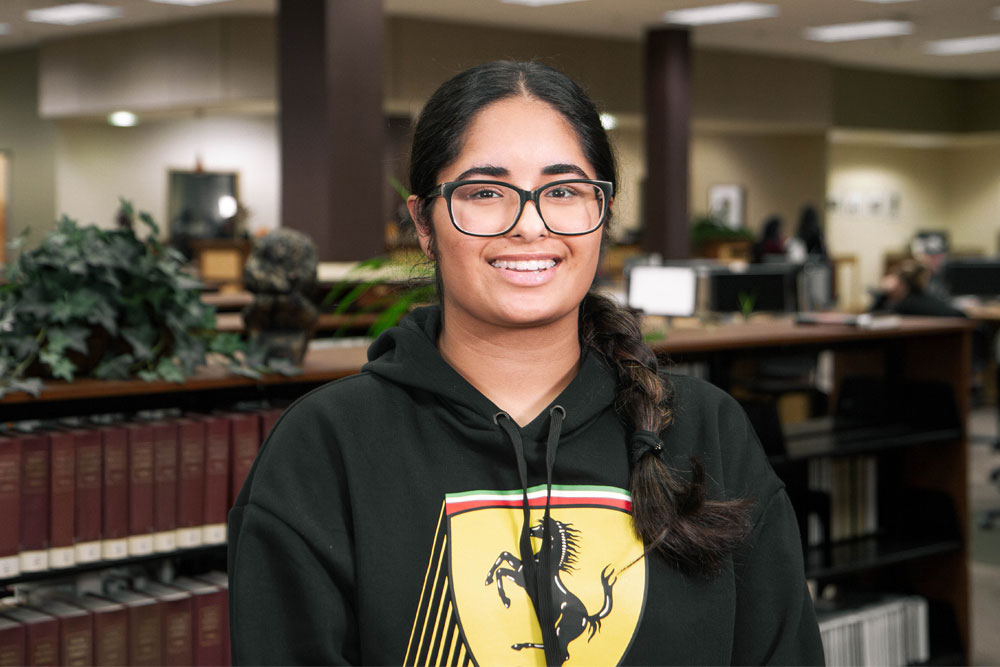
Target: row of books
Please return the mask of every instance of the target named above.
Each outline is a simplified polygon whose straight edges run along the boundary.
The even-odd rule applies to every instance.
[[[0,607],[0,665],[230,665],[226,574],[211,572],[197,577],[178,577],[168,584],[152,582],[137,587],[82,594],[53,593],[28,602],[13,602]]]
[[[832,667],[892,667],[925,662],[930,658],[927,599],[917,596],[885,596],[879,599],[859,604],[854,603],[838,608],[824,608],[822,601],[816,605],[827,666]]]
[[[825,499],[823,511],[814,505],[808,519],[808,545],[815,546],[870,535],[878,532],[878,459],[871,455],[831,458],[824,457],[812,459],[808,462],[808,484],[813,496]]]
[[[0,433],[0,579],[83,564],[116,560],[226,542],[226,516],[248,473],[262,441],[282,411],[279,407],[258,407],[214,413],[171,413],[108,420],[104,423],[85,422],[33,424],[30,428],[21,423]]]

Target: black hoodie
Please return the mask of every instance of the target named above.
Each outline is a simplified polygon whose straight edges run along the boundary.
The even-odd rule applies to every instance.
[[[501,410],[450,367],[436,350],[441,310],[431,307],[418,310],[374,341],[362,372],[312,391],[288,409],[268,437],[229,517],[229,552],[231,631],[234,664],[542,664],[564,660],[566,664],[821,664],[824,656],[804,578],[801,545],[791,504],[740,407],[731,397],[706,382],[674,375],[674,419],[662,435],[665,461],[684,473],[691,453],[704,461],[710,498],[752,498],[752,535],[715,578],[687,577],[655,555],[642,558],[643,547],[631,528],[627,431],[614,411],[614,377],[594,353],[584,352],[579,373],[549,408],[522,429],[498,414]],[[543,594],[527,595],[533,565],[550,585],[552,610],[535,611]],[[543,531],[551,536],[551,549],[535,566],[527,550],[538,551]],[[548,625],[549,651],[544,650],[539,618]]]

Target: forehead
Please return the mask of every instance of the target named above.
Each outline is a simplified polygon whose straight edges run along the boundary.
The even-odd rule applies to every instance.
[[[539,170],[551,164],[576,164],[593,176],[593,169],[585,156],[578,134],[566,117],[547,103],[533,98],[520,96],[494,102],[478,112],[467,128],[457,158],[445,171],[458,173],[472,166],[485,165],[500,166],[512,170]]]

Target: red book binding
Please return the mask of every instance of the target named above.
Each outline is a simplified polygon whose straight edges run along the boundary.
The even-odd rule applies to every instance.
[[[228,486],[229,481],[231,428],[229,419],[221,415],[210,415],[203,418],[206,433],[204,471],[204,492],[202,530],[203,544],[221,544],[226,542],[226,525],[230,494]]]
[[[182,548],[202,545],[202,528],[204,508],[204,490],[206,431],[204,422],[197,419],[180,419],[178,423],[178,444],[179,450],[177,524],[177,546]]]
[[[272,407],[260,410],[260,441],[262,444],[284,411],[284,408],[276,407]]]
[[[90,614],[93,626],[93,639],[92,646],[93,664],[97,666],[128,666],[128,619],[126,607],[109,599],[88,595],[64,600],[68,603],[85,610]]]
[[[25,626],[14,620],[0,616],[0,667],[17,667],[26,664],[25,654],[26,634]]]
[[[21,443],[21,498],[19,567],[22,572],[33,572],[46,570],[48,566],[48,557],[50,510],[51,501],[50,492],[50,446],[48,434],[39,432],[17,435]]]
[[[127,590],[108,592],[104,597],[119,603],[125,607],[128,619],[128,665],[137,667],[161,665],[162,660],[161,608],[157,600],[151,596]]]
[[[225,648],[223,644],[228,621],[226,613],[227,593],[224,588],[194,578],[180,577],[171,582],[173,586],[189,592],[192,596],[192,607],[194,623],[192,640],[194,648],[194,665],[224,665]]]
[[[59,629],[58,620],[54,617],[26,607],[12,607],[3,610],[3,615],[23,625],[25,630],[25,636],[24,665],[31,667],[51,666],[55,667],[60,664],[59,647]]]
[[[49,600],[38,605],[38,610],[57,618],[59,626],[59,664],[66,666],[86,666],[93,665],[93,623],[91,615],[84,609],[56,600]]]
[[[20,573],[19,560],[20,543],[21,487],[21,474],[22,464],[20,439],[16,437],[0,437],[0,517],[4,517],[0,524],[0,578],[12,577]],[[0,660],[0,665],[5,664]]]
[[[192,597],[189,592],[162,584],[150,583],[145,586],[143,592],[153,596],[159,601],[161,608],[162,630],[162,664],[170,666],[186,666],[193,665],[193,622]]]
[[[103,451],[101,433],[98,429],[89,428],[72,430],[75,446],[75,511],[74,532],[75,562],[79,564],[101,560],[102,480],[102,467]]]
[[[230,505],[234,503],[251,468],[259,448],[260,442],[260,418],[257,413],[249,412],[234,412],[229,414],[232,430]]]
[[[153,485],[154,455],[152,426],[144,423],[131,423],[126,425],[128,437],[128,535],[128,550],[130,556],[145,555],[153,552],[153,534],[154,530],[153,515],[154,492]]]
[[[231,665],[231,648],[228,619],[229,615],[228,592],[228,573],[221,571],[212,571],[196,577],[196,578],[207,582],[217,586],[223,590],[225,594],[223,597],[223,609],[225,622],[222,629],[223,665]]]
[[[176,549],[178,473],[178,423],[171,418],[153,423],[154,461],[154,500],[153,504],[154,526],[154,550],[161,552],[172,551]]]
[[[128,557],[129,514],[128,457],[128,432],[123,426],[106,426],[100,429],[102,444],[102,468],[103,472],[101,533],[102,537],[102,556],[106,561]]]
[[[49,568],[60,568],[73,566],[75,562],[74,535],[75,531],[75,487],[76,471],[74,434],[67,430],[50,430],[49,433],[51,465],[50,484]]]

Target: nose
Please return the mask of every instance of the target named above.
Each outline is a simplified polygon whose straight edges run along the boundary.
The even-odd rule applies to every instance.
[[[515,236],[520,237],[526,240],[531,240],[545,236],[549,233],[539,213],[536,202],[528,200],[522,210],[519,218],[515,223],[514,227],[508,232],[508,236]]]

